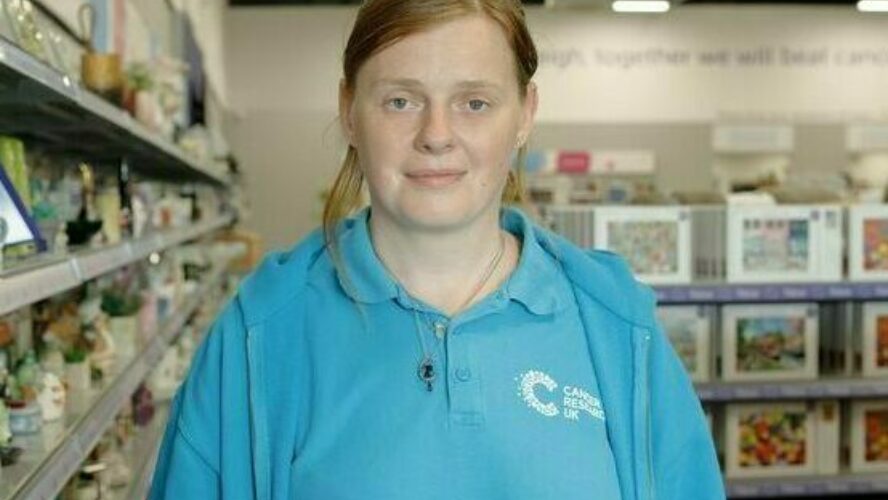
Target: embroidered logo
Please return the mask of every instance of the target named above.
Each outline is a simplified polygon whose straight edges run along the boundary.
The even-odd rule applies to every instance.
[[[567,385],[561,390],[561,408],[553,402],[544,402],[544,399],[557,399],[557,390],[559,385],[554,379],[544,372],[536,370],[529,370],[520,377],[515,379],[518,383],[518,395],[524,400],[528,407],[547,417],[556,417],[561,414],[565,419],[578,422],[582,411],[594,418],[604,421],[605,415],[600,400],[585,390],[578,387]],[[542,396],[543,389],[550,394]]]

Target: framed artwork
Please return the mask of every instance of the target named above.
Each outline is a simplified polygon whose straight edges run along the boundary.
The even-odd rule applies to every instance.
[[[722,352],[723,378],[728,381],[754,381],[816,378],[818,374],[818,306],[813,303],[792,304],[725,305],[722,309]]]
[[[615,252],[625,258],[639,280],[652,284],[666,284],[689,283],[691,279],[691,222],[689,207],[671,206],[604,206],[595,208],[594,222],[595,226],[594,239],[595,247]]]
[[[836,281],[842,279],[842,212],[838,206],[754,205],[738,205],[727,208],[727,281],[732,282],[781,282]]]
[[[36,222],[28,211],[24,203],[6,173],[6,168],[0,161],[0,253],[3,246],[31,242],[35,242],[38,250],[46,251],[46,243],[42,237]]]
[[[725,430],[725,466],[726,476],[732,478],[765,477],[838,473],[840,447],[839,436],[839,406],[837,401],[828,400],[815,403],[791,402],[752,404],[731,404],[726,407]]]
[[[871,280],[888,280],[888,205],[878,204],[871,205],[857,205],[849,207],[848,212],[848,277],[852,280],[858,281]]]
[[[888,472],[888,401],[856,401],[852,403],[851,416],[851,434],[850,441],[851,459],[850,463],[852,472],[864,473],[871,472]]]
[[[711,322],[703,306],[689,305],[691,306],[662,306],[657,308],[657,314],[664,331],[683,364],[693,382],[704,382],[710,379],[710,368]]]
[[[862,316],[863,320],[860,350],[862,361],[862,375],[868,377],[877,377],[888,376],[888,302],[866,302],[862,304],[863,311]]]

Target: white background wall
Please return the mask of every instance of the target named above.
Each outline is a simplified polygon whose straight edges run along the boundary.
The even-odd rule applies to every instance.
[[[541,90],[540,119],[531,145],[546,148],[639,148],[655,150],[661,183],[666,187],[702,188],[708,186],[710,127],[714,122],[760,120],[798,123],[793,168],[832,172],[844,165],[843,124],[852,121],[888,119],[888,93],[883,91],[888,80],[888,17],[861,15],[846,8],[726,7],[684,8],[663,16],[639,17],[582,11],[529,11],[529,23],[543,57],[538,79]],[[280,8],[229,8],[225,28],[227,81],[232,112],[229,130],[233,146],[249,178],[254,214],[251,224],[272,247],[289,244],[318,224],[318,193],[335,175],[343,147],[336,121],[336,96],[342,52],[354,13],[350,8]],[[780,62],[783,48],[826,54],[824,58],[803,66]],[[767,64],[741,65],[741,54],[770,51],[774,58]],[[655,54],[629,67],[612,64],[615,57],[637,54]],[[703,64],[703,55],[726,53],[724,65]],[[686,63],[668,63],[659,53],[687,53]],[[861,64],[847,65],[847,54],[864,54]]]

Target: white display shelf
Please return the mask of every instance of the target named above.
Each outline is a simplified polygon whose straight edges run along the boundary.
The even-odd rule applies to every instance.
[[[134,120],[123,110],[113,106],[7,40],[0,38],[0,133],[26,137],[55,148],[80,154],[91,160],[116,160],[127,158],[135,169],[146,174],[180,179],[184,177],[223,186],[228,183],[226,174],[199,163],[170,141],[156,134]]]
[[[888,300],[888,282],[844,282],[784,284],[778,283],[756,284],[729,284],[725,283],[654,286],[659,304],[700,304],[785,302],[810,301]]]
[[[129,465],[133,476],[129,486],[112,491],[111,498],[122,500],[145,499],[148,493],[159,449],[169,416],[170,402],[166,401],[156,404],[154,416],[148,425],[139,429],[138,434],[130,445],[124,450],[127,455]]]
[[[695,384],[698,396],[704,402],[729,402],[752,401],[785,400],[842,399],[888,398],[888,379],[868,378],[824,378],[809,381],[747,382],[712,382]]]
[[[212,272],[166,320],[148,345],[132,359],[117,361],[118,370],[116,375],[107,376],[99,386],[95,386],[85,393],[69,394],[66,416],[64,420],[45,424],[40,433],[26,438],[14,437],[13,445],[22,447],[25,451],[16,464],[3,468],[0,484],[0,499],[54,499],[72,475],[76,472],[117,414],[139,385],[159,362],[165,350],[180,332],[193,312],[198,308],[209,290],[221,283],[226,273],[227,263],[223,263]]]
[[[852,498],[856,495],[888,494],[888,475],[882,474],[840,474],[832,475],[792,478],[781,478],[728,480],[726,485],[728,498],[766,498],[808,496],[821,496],[839,498]]]
[[[198,238],[224,227],[233,221],[233,216],[228,214],[184,228],[176,229],[153,234],[147,237],[96,250],[86,250],[62,256],[50,256],[40,257],[20,268],[16,268],[0,273],[0,316],[27,305],[80,285],[89,280],[139,260],[150,254],[174,247],[186,241]]]

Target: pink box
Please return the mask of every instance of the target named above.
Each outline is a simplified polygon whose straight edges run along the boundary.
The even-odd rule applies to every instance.
[[[566,173],[570,174],[587,173],[589,170],[591,159],[589,152],[577,151],[563,151],[558,154],[557,168],[559,173]]]

